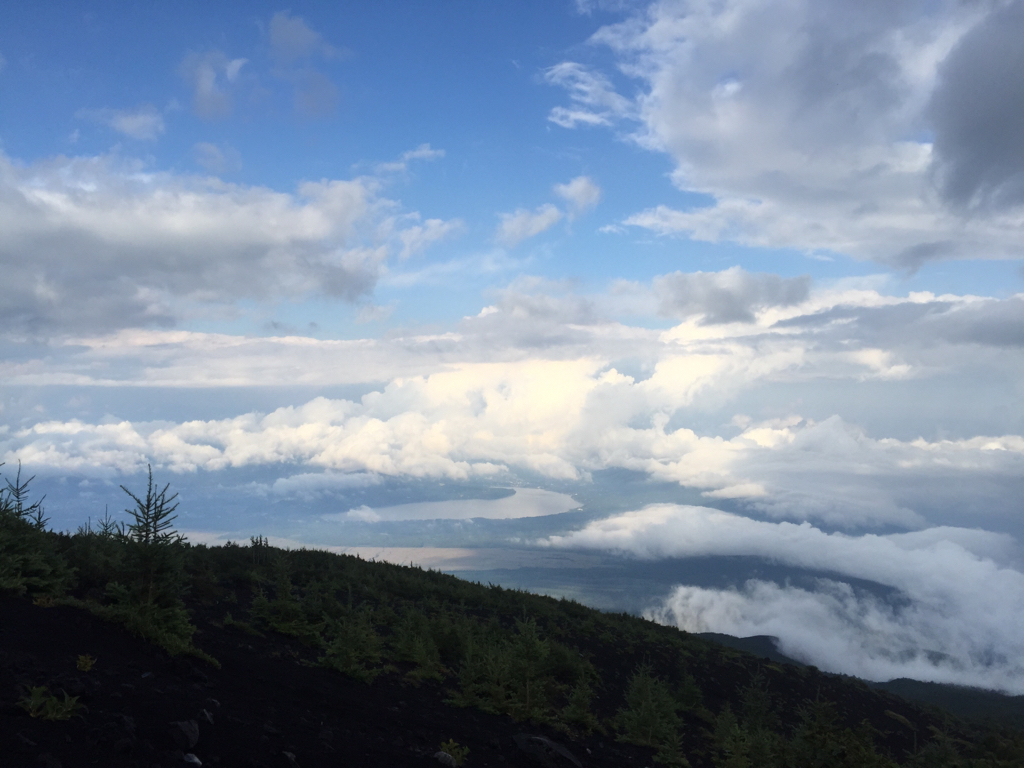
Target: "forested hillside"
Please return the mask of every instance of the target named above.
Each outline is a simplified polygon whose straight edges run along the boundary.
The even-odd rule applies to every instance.
[[[16,474],[0,503],[0,669],[0,750],[25,764],[66,765],[339,765],[344,758],[381,764],[554,765],[825,766],[1015,766],[1024,764],[1024,734],[1008,728],[967,723],[852,679],[761,658],[629,615],[602,613],[576,603],[462,581],[450,575],[312,550],[281,550],[256,534],[247,542],[219,547],[193,546],[174,532],[175,497],[154,482],[125,498],[132,504],[123,522],[109,517],[71,533],[49,531],[42,504],[30,502],[28,484]]]

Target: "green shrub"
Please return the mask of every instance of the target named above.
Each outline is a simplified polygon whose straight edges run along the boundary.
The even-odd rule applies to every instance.
[[[740,724],[730,706],[726,704],[715,719],[714,740],[718,753],[715,757],[715,768],[771,768],[776,765],[775,756],[757,763],[753,762],[750,755],[751,750],[750,735]]]
[[[264,637],[264,634],[255,629],[247,622],[235,620],[230,612],[227,612],[223,620],[223,626],[226,628],[235,628],[247,634],[258,637]]]
[[[44,517],[44,511],[42,505],[45,496],[29,505],[28,500],[29,485],[34,480],[34,476],[22,481],[21,476],[22,466],[19,460],[18,470],[14,482],[7,478],[5,482],[5,488],[1,491],[0,504],[17,518],[26,521],[34,528],[45,532],[48,519]]]
[[[96,590],[102,592],[110,581],[124,578],[124,568],[125,546],[121,538],[122,532],[118,529],[105,528],[102,523],[99,527],[93,527],[90,522],[80,527],[75,536],[61,536],[57,542],[65,559],[73,565],[75,570],[77,591],[81,593]]]
[[[101,618],[120,624],[134,634],[161,647],[172,655],[188,654],[219,666],[215,659],[194,647],[192,639],[196,629],[191,623],[182,598],[185,592],[184,562],[186,548],[182,536],[173,529],[177,494],[168,496],[169,484],[161,489],[154,485],[152,471],[150,466],[146,491],[142,497],[121,486],[135,504],[125,510],[132,520],[126,524],[113,523],[108,514],[96,529],[90,522],[65,544],[65,551],[75,562],[81,562],[87,578],[85,586],[103,586],[103,601],[70,599],[65,602],[88,610]]]
[[[548,665],[551,654],[551,643],[541,636],[535,620],[530,618],[516,621],[516,633],[506,645],[508,680],[507,688],[508,694],[506,711],[515,719],[541,721],[548,719],[550,713],[553,682]]]
[[[740,692],[741,709],[744,723],[748,729],[757,730],[773,730],[779,728],[781,724],[768,689],[768,682],[759,670],[751,680],[750,684]]]
[[[675,689],[675,699],[681,711],[688,712],[699,712],[704,711],[702,692],[693,676],[683,669],[680,678],[680,682]]]
[[[186,607],[179,601],[159,603],[139,600],[137,591],[112,581],[105,590],[106,604],[84,603],[85,607],[101,618],[122,625],[133,634],[159,646],[172,655],[191,654],[194,650],[192,639],[196,629],[190,622]]]

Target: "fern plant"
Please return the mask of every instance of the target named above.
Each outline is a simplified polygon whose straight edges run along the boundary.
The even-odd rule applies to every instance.
[[[79,697],[73,697],[62,691],[63,699],[58,698],[49,692],[47,686],[31,687],[28,694],[18,702],[18,706],[25,710],[31,717],[50,721],[67,720],[74,716],[79,716],[88,709],[78,703]]]

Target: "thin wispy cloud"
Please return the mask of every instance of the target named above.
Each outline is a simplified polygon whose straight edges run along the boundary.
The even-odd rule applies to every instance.
[[[239,152],[231,147],[221,147],[211,142],[199,142],[193,146],[193,155],[196,163],[209,172],[220,175],[240,170],[242,166],[242,160]]]
[[[410,162],[419,160],[428,161],[436,160],[444,157],[446,152],[442,149],[433,149],[429,143],[424,143],[413,149],[402,153],[398,160],[386,163],[381,163],[376,166],[377,173],[392,173],[403,172],[408,170]]]
[[[271,18],[268,29],[271,54],[275,59],[283,63],[291,64],[297,61],[318,57],[329,59],[344,55],[343,51],[327,43],[320,33],[313,30],[302,17],[292,17],[289,11],[280,11]]]
[[[201,52],[188,52],[179,66],[179,73],[192,89],[192,104],[194,112],[200,117],[206,119],[226,118],[231,112],[233,105],[232,86],[236,83],[243,68],[249,61],[245,58],[230,58],[220,50]]]
[[[567,202],[570,209],[569,214],[570,218],[575,218],[595,207],[601,199],[601,188],[588,176],[579,176],[564,184],[555,184],[554,189],[555,193]]]
[[[107,126],[121,134],[137,140],[156,140],[165,130],[165,124],[163,116],[153,105],[143,105],[133,110],[95,109],[83,109],[76,112],[76,117]]]
[[[291,16],[289,11],[282,11],[275,14],[269,22],[268,31],[271,58],[275,65],[273,72],[274,76],[291,84],[293,91],[292,100],[295,113],[304,119],[319,119],[329,117],[335,113],[340,103],[341,93],[335,81],[313,63],[345,58],[348,52],[330,44],[301,17]]]
[[[562,211],[552,204],[544,204],[532,211],[525,209],[518,209],[511,213],[500,214],[500,222],[497,232],[497,239],[502,243],[509,246],[514,246],[526,239],[531,238],[549,229],[562,220],[564,215]]]
[[[565,88],[569,93],[572,104],[568,107],[559,106],[552,109],[548,117],[551,122],[564,128],[575,128],[581,126],[609,126],[616,120],[633,115],[634,107],[631,101],[617,92],[611,82],[601,73],[595,72],[576,62],[566,61],[551,67],[543,74],[548,83]]]
[[[402,243],[401,258],[407,258],[423,250],[432,244],[449,238],[463,230],[465,225],[461,220],[444,221],[439,219],[428,219],[422,223],[406,227],[399,234],[399,239]]]

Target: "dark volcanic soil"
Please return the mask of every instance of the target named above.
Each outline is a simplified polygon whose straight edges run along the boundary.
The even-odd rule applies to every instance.
[[[312,657],[309,650],[281,635],[247,636],[196,618],[202,631],[196,643],[221,662],[221,670],[192,658],[174,658],[84,611],[66,607],[42,608],[22,599],[0,596],[0,766],[7,768],[74,768],[78,766],[188,766],[187,755],[194,755],[204,766],[306,768],[352,765],[376,766],[441,765],[434,757],[441,743],[450,739],[470,748],[466,766],[538,766],[512,739],[518,733],[544,735],[564,745],[586,766],[651,766],[651,751],[626,745],[600,735],[573,740],[560,733],[471,710],[444,705],[445,685],[412,685],[398,675],[385,675],[369,686],[321,668],[296,663]],[[89,708],[81,717],[52,722],[31,718],[17,703],[30,687],[46,685],[58,697],[64,690]],[[199,740],[189,748],[180,729],[176,742],[173,722],[192,720],[198,725]],[[76,660],[85,653],[98,659],[91,672],[77,671]]]

